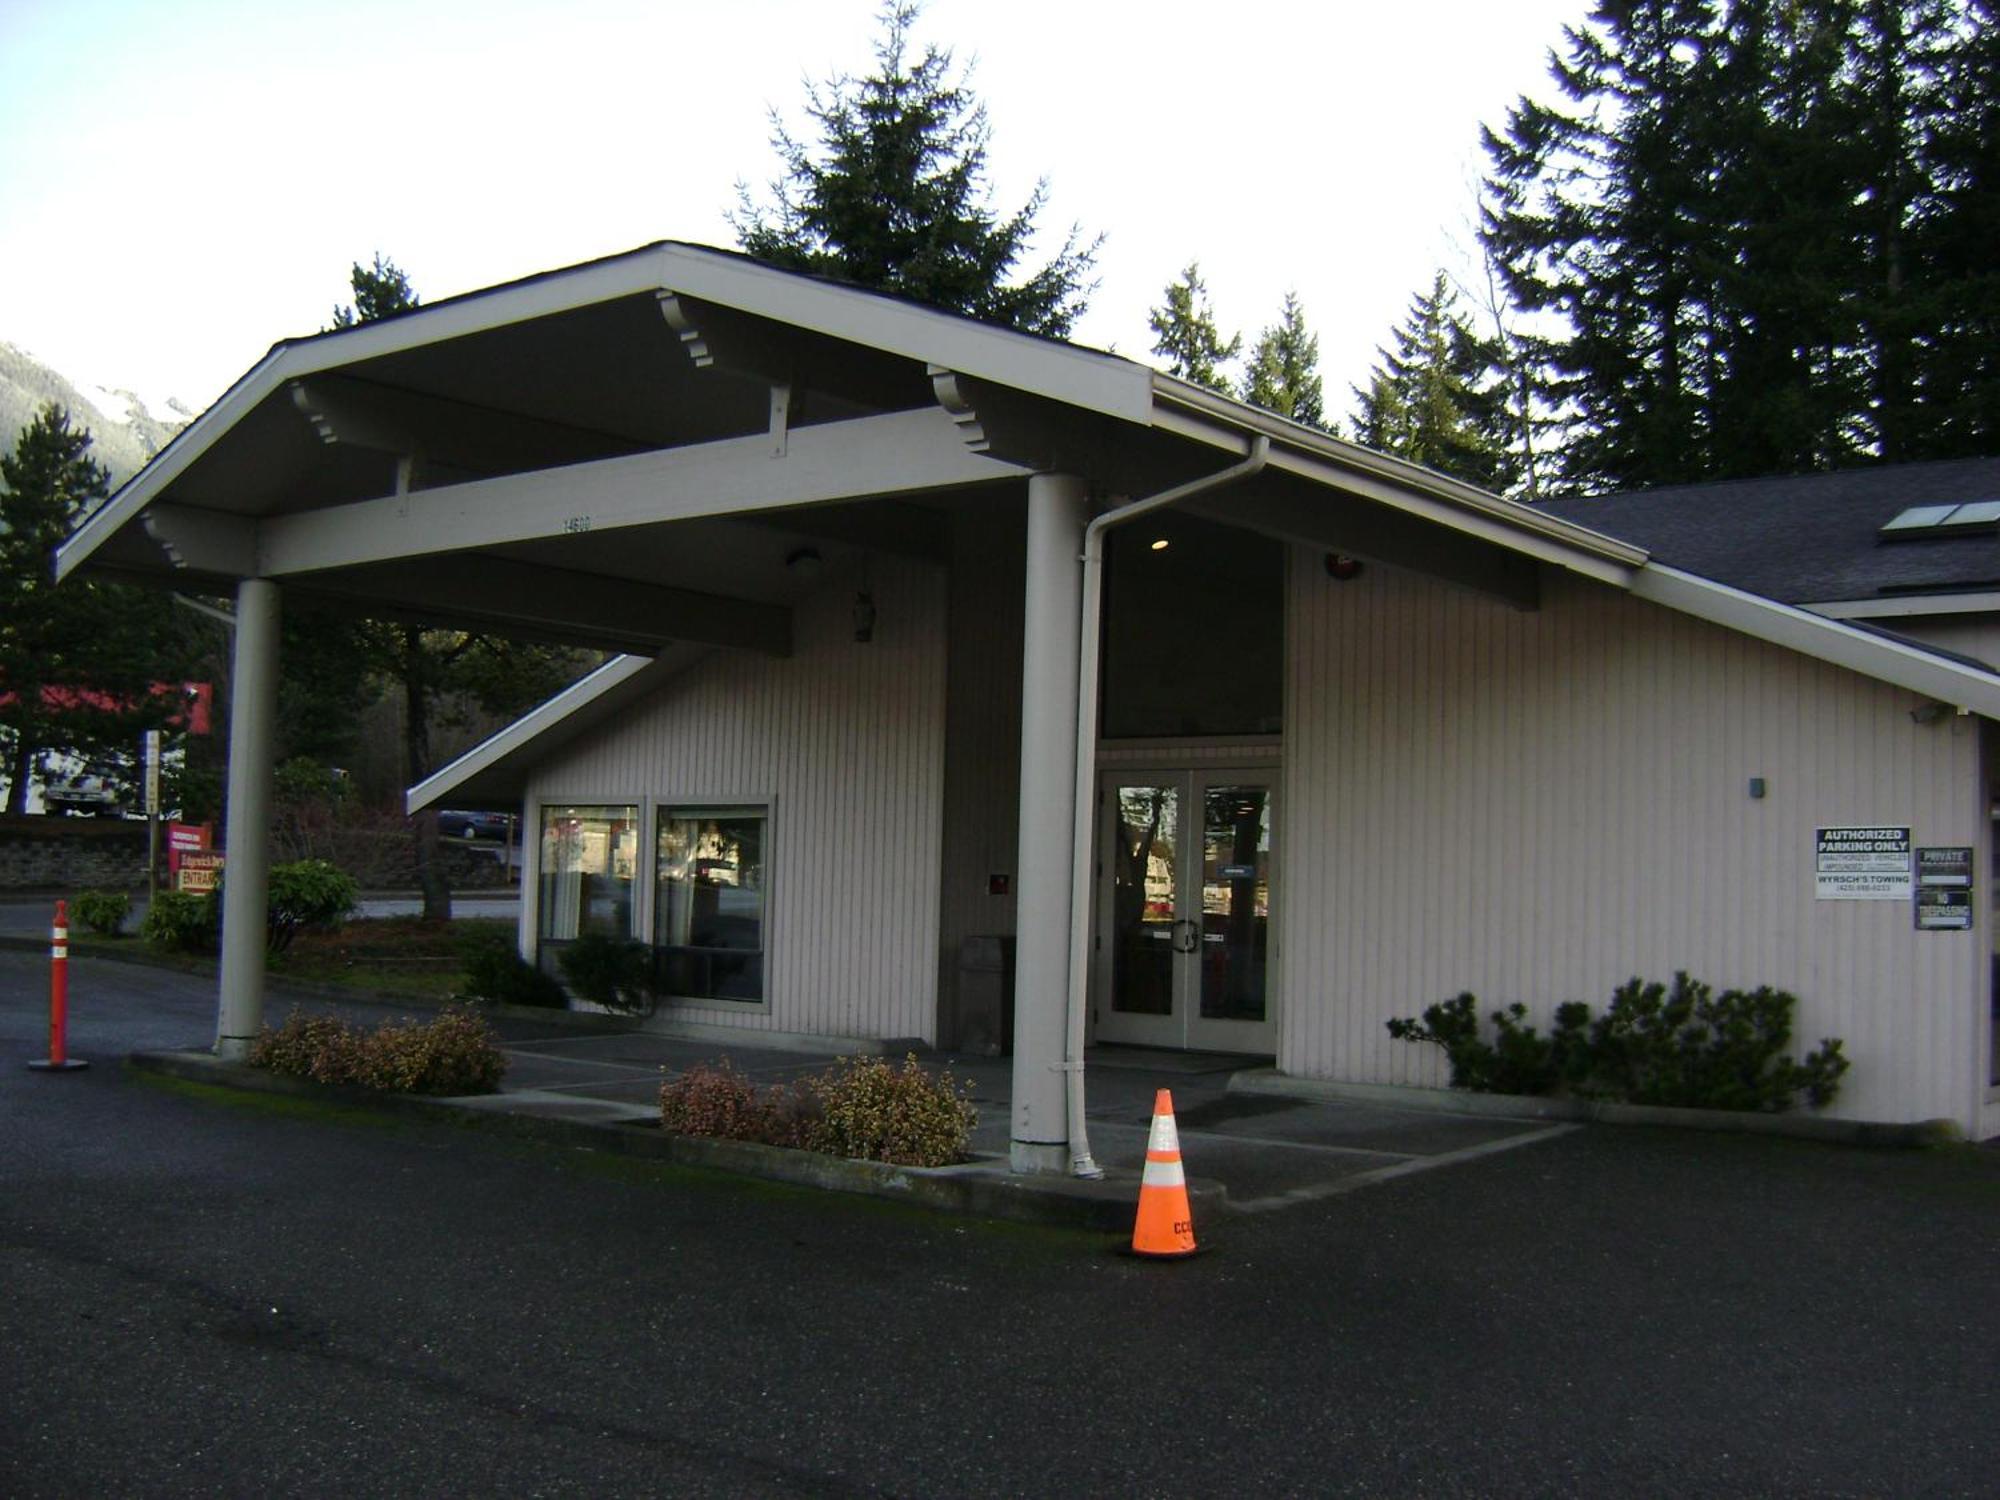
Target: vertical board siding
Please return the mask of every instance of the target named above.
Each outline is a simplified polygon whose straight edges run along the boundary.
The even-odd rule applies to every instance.
[[[943,1011],[953,1015],[960,941],[968,936],[1014,933],[1014,894],[993,895],[987,882],[991,874],[1014,874],[1017,850],[1025,584],[1025,493],[1014,492],[974,507],[962,507],[952,514],[941,912],[936,951]]]
[[[871,643],[852,640],[853,578],[828,586],[795,608],[795,654],[782,660],[719,652],[681,675],[626,719],[562,748],[531,778],[530,795],[546,803],[616,797],[637,801],[769,800],[767,1003],[757,1010],[718,1002],[680,1002],[674,1014],[743,1028],[865,1037],[934,1037],[944,722],[944,577],[941,568],[877,556],[868,579],[879,613]],[[651,877],[650,845],[642,845],[640,879]]]
[[[1916,933],[1910,903],[1814,900],[1814,828],[1842,824],[1910,825],[1914,844],[1987,844],[1978,721],[1911,722],[1914,695],[1562,574],[1547,577],[1542,608],[1530,613],[1384,567],[1346,584],[1328,582],[1313,551],[1292,558],[1282,828],[1286,887],[1277,915],[1285,961],[1279,1066],[1301,1076],[1438,1086],[1447,1080],[1439,1049],[1391,1040],[1383,1023],[1469,989],[1486,1009],[1521,1000],[1544,1027],[1558,1002],[1581,998],[1600,1010],[1616,985],[1634,974],[1665,980],[1681,968],[1719,987],[1773,984],[1799,995],[1798,1041],[1840,1035],[1854,1064],[1833,1113],[1860,1118],[1978,1120],[1977,1046],[1985,1039],[1985,916],[1973,933]],[[1750,777],[1766,778],[1765,799],[1748,797]]]

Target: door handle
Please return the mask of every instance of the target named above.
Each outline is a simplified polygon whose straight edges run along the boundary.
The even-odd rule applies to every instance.
[[[1198,950],[1200,925],[1193,919],[1179,919],[1174,924],[1173,950],[1180,953],[1193,953]]]

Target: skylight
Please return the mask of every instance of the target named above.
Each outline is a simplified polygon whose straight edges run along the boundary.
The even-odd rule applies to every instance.
[[[1957,534],[2000,528],[2000,500],[1983,500],[1975,502],[1916,506],[1905,509],[1880,529],[1885,540]]]

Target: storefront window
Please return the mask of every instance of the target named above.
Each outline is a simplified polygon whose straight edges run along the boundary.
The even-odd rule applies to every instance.
[[[552,949],[587,933],[623,938],[634,937],[634,896],[639,837],[638,808],[632,805],[543,807],[541,823],[539,929],[545,966],[553,957]]]
[[[663,995],[756,1002],[764,998],[764,950],[767,894],[765,859],[766,814],[761,808],[687,809],[663,808],[659,817],[656,865],[655,941],[658,982]]]

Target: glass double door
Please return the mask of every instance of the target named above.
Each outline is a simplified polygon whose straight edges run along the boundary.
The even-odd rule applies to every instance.
[[[1272,887],[1273,775],[1266,771],[1107,772],[1100,781],[1093,1009],[1096,1040],[1168,1047],[1266,1054],[1276,1052],[1268,959]]]

